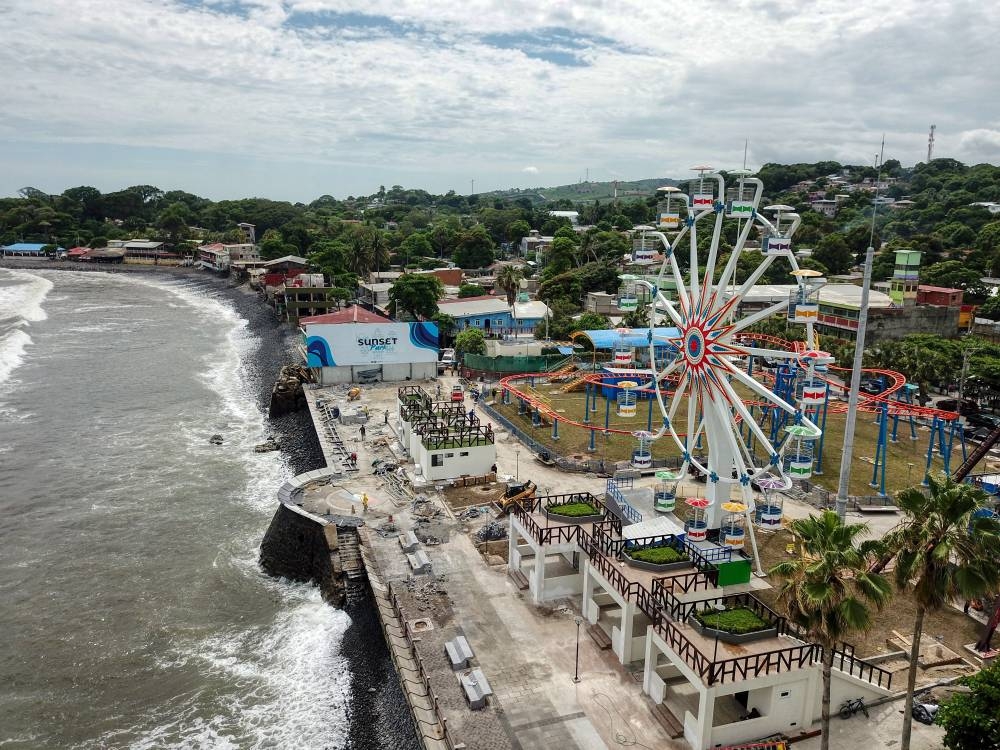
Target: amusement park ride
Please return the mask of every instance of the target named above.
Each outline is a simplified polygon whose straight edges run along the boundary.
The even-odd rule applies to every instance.
[[[518,401],[520,414],[530,413],[535,425],[550,421],[556,439],[560,422],[590,431],[590,450],[597,432],[632,435],[636,442],[631,465],[640,470],[652,468],[651,446],[662,439],[673,444],[681,456],[680,471],[658,471],[654,509],[665,513],[675,509],[670,486],[690,471],[706,478],[705,498],[692,509],[698,534],[704,527],[710,540],[743,544],[733,517],[742,515],[756,555],[753,526],[772,526],[781,519],[778,493],[822,470],[822,440],[827,414],[846,411],[846,405],[830,396],[846,388],[832,375],[834,358],[820,349],[814,327],[818,317],[819,291],[826,282],[817,271],[799,268],[791,243],[802,219],[787,205],[759,207],[764,184],[744,171],[730,171],[736,184],[727,188],[725,176],[701,165],[687,195],[676,188],[662,188],[656,227],[636,227],[632,264],[638,272],[622,275],[619,305],[623,313],[638,309],[640,297],[650,300],[649,328],[642,346],[648,349],[648,368],[636,365],[635,344],[623,330],[606,371],[583,375],[573,382],[587,393],[583,421],[567,419],[534,385],[546,375],[512,375],[501,380],[503,403]],[[880,427],[872,482],[883,494],[888,434],[896,441],[900,419],[909,426],[911,439],[917,439],[915,417],[931,423],[927,471],[936,450],[947,473],[956,436],[966,459],[958,415],[913,404],[913,390],[899,372],[868,370],[886,386],[878,395],[861,394],[858,410],[876,414]],[[741,302],[775,262],[787,263],[796,288],[788,297],[756,312],[742,313]],[[781,313],[804,328],[804,340],[794,342],[753,332],[754,325]],[[636,417],[639,399],[650,401],[646,431],[611,428],[608,416],[614,400],[618,416]],[[741,284],[736,281],[738,263],[755,228],[759,231],[761,260]],[[727,259],[722,249],[723,226],[727,221],[736,223],[736,241]],[[606,397],[604,425],[595,416],[599,393]],[[771,365],[774,375],[755,375],[754,361]],[[639,274],[661,257],[657,276]],[[673,328],[657,328],[657,319],[665,316]],[[764,504],[757,506],[754,490],[763,492]],[[687,278],[681,267],[681,253],[686,253]]]

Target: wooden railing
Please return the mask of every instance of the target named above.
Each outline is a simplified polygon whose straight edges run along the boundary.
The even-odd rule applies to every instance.
[[[822,652],[822,648],[816,644],[804,644],[798,646],[718,661],[711,664],[707,677],[708,684],[747,680],[762,674],[800,669],[811,665]]]

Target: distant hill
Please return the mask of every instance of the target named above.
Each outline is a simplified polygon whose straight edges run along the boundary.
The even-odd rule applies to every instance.
[[[610,181],[604,182],[591,181],[551,187],[543,187],[494,191],[485,195],[510,198],[528,197],[534,204],[552,203],[562,200],[569,200],[573,202],[588,201],[597,201],[604,202],[613,200],[615,193],[615,183]],[[669,178],[649,178],[635,181],[618,181],[617,186],[617,193],[619,200],[633,200],[648,197],[655,193],[656,188],[666,185],[677,185],[680,181]]]

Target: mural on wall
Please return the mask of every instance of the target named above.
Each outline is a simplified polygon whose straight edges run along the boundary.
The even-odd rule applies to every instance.
[[[436,362],[438,358],[438,326],[433,322],[387,323],[383,324],[359,323],[306,325],[305,343],[308,367],[323,367],[424,362]]]

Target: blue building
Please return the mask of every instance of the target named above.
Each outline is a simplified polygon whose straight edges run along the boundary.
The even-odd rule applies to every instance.
[[[539,301],[516,302],[512,308],[504,297],[488,296],[480,296],[462,299],[441,301],[438,306],[440,311],[455,319],[457,332],[469,328],[478,328],[489,336],[514,336],[519,334],[532,335],[538,326],[544,325],[544,321],[549,312],[546,305]]]
[[[15,243],[13,244],[0,247],[3,255],[18,256],[44,256],[43,248],[48,247],[49,243]],[[55,250],[58,253],[64,252],[64,248],[59,247]]]

